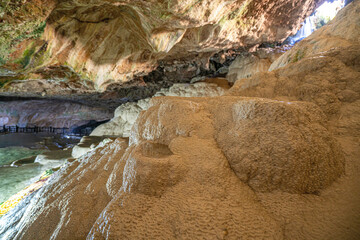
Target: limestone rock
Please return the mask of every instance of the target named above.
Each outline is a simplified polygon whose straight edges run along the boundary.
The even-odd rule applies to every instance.
[[[266,72],[269,68],[272,63],[285,52],[283,49],[277,48],[271,49],[273,48],[262,48],[257,50],[257,51],[253,53],[249,53],[238,56],[235,60],[230,66],[229,71],[226,77],[229,82],[234,82],[240,79],[244,78],[248,78],[255,74],[259,72]]]
[[[44,153],[37,155],[35,162],[44,165],[49,166],[49,168],[54,168],[58,167],[62,165],[66,162],[67,159],[71,158],[71,149],[66,149],[68,150],[57,150]]]
[[[46,64],[53,63],[68,63],[78,71],[88,75],[99,86],[104,88],[112,81],[126,81],[136,75],[141,75],[150,71],[156,66],[158,60],[185,59],[207,59],[212,54],[222,49],[237,47],[241,45],[251,45],[266,42],[281,41],[285,39],[299,28],[301,23],[323,0],[316,0],[276,1],[272,0],[262,1],[229,1],[219,0],[193,1],[107,1],[103,0],[85,1],[66,0],[59,3],[48,19],[44,37],[49,44],[48,49],[50,56]]]
[[[264,211],[249,187],[242,183],[229,168],[227,161],[212,139],[201,139],[194,136],[188,138],[176,137],[169,146],[148,142],[143,142],[129,149],[129,158],[123,170],[124,180],[122,188],[105,209],[99,217],[88,235],[88,239],[110,239],[135,238],[168,239],[187,238],[195,239],[216,237],[221,238],[238,238],[251,239],[253,235],[260,238],[277,239],[282,239],[282,232],[274,219]]]
[[[359,45],[354,45],[350,47],[335,49],[326,53],[321,57],[306,58],[298,62],[289,64],[283,68],[270,72],[257,74],[251,78],[237,81],[231,90],[226,93],[228,95],[268,98],[286,101],[306,101],[315,103],[319,106],[329,119],[335,119],[339,112],[343,104],[355,101],[359,99],[360,86],[357,81],[360,77],[359,50]]]
[[[106,138],[102,137],[92,136],[85,136],[83,137],[82,137],[79,143],[73,147],[71,154],[73,158],[78,158],[87,153],[93,150],[97,147],[106,144],[106,143],[111,141],[111,139]]]
[[[153,99],[153,106],[147,112],[143,112],[134,127],[130,140],[131,145],[144,141],[150,141],[162,144],[169,145],[173,139],[179,136],[188,137],[195,135],[204,139],[209,139],[214,135],[219,146],[229,161],[231,167],[240,179],[257,191],[270,191],[278,189],[289,192],[306,193],[312,193],[320,190],[329,185],[344,172],[344,158],[340,148],[326,128],[323,113],[315,104],[296,102],[283,102],[259,99],[253,99],[224,97],[222,98],[206,99],[197,101],[191,98],[183,101],[157,98]],[[210,118],[212,116],[215,132],[212,128]],[[201,102],[208,102],[208,106]]]
[[[217,142],[227,158],[231,167],[240,179],[257,191],[270,191],[278,189],[289,192],[300,193],[314,193],[328,186],[344,172],[344,156],[338,143],[334,141],[326,126],[325,117],[320,109],[316,105],[302,102],[288,102],[249,98],[239,99],[224,98],[227,103],[218,104],[213,110],[215,116],[214,125],[217,130],[216,135]]]
[[[113,114],[109,110],[98,107],[93,107],[69,101],[43,100],[29,100],[27,101],[3,101],[0,105],[0,120],[1,126],[6,125],[31,126],[63,128],[70,128],[76,126],[80,126],[87,123],[91,120],[103,121],[111,118]]]
[[[251,76],[256,73],[267,71],[271,63],[269,60],[265,59],[261,59],[253,55],[249,55],[248,57],[237,57],[235,61],[232,64],[229,69],[229,74],[228,72],[227,78],[230,82],[234,82],[239,79],[252,77]]]
[[[127,146],[127,141],[123,139],[117,139],[115,141],[97,149],[79,160],[68,163],[67,167],[61,169],[53,175],[49,183],[36,193],[27,209],[27,211],[23,217],[10,218],[12,222],[12,227],[8,229],[4,222],[10,221],[7,215],[0,219],[0,239],[84,239],[98,216],[111,199],[104,188],[111,172],[115,164],[123,154]],[[39,231],[38,226],[48,226],[46,231]]]
[[[198,98],[156,97],[151,100],[151,108],[141,113],[133,128],[128,148],[126,141],[120,139],[97,148],[67,166],[42,190],[29,206],[24,216],[7,231],[0,230],[0,236],[8,236],[14,239],[53,238],[84,238],[88,233],[88,238],[141,238],[146,236],[151,238],[202,237],[221,236],[249,238],[254,235],[266,238],[281,239],[282,231],[275,220],[260,205],[253,191],[245,183],[257,191],[271,191],[275,189],[293,192],[311,192],[320,190],[327,186],[343,172],[342,157],[327,130],[323,125],[325,122],[319,110],[313,104],[301,103],[283,103],[276,101],[252,98],[230,97]],[[307,136],[303,137],[302,133],[294,125],[300,126],[302,131],[306,131]],[[46,231],[38,232],[39,226],[46,226]],[[270,152],[274,154],[273,158],[267,156]]]
[[[130,131],[138,116],[141,111],[148,109],[149,105],[150,98],[146,98],[137,102],[132,102],[124,104],[118,107],[115,111],[115,115],[113,119],[109,122],[101,125],[96,128],[91,134],[91,136],[115,136],[130,137]],[[214,79],[215,83],[213,83],[209,79],[210,83],[202,82],[198,82],[194,84],[175,84],[168,89],[162,89],[155,94],[155,96],[172,96],[193,97],[214,96],[218,96],[224,94],[226,86],[223,84],[218,85]]]

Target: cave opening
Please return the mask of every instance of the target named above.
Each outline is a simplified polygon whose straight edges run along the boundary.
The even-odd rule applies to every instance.
[[[315,30],[319,29],[331,21],[344,6],[349,3],[349,1],[341,0],[330,0],[326,1],[321,5],[308,17],[305,20],[302,24],[302,26],[295,35],[289,37],[285,42],[286,43],[292,45],[298,42],[311,35]]]

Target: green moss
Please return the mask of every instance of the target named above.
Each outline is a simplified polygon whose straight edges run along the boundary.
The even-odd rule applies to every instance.
[[[5,59],[2,58],[2,56],[0,56],[0,66],[6,63]]]
[[[12,81],[9,79],[0,79],[0,88],[2,88],[8,83]]]
[[[171,18],[172,17],[172,13],[168,12],[165,12],[160,15],[160,19],[166,20],[167,19]]]
[[[292,59],[292,63],[298,62],[299,61],[305,57],[306,48],[304,49],[299,49],[295,54],[294,58]]]
[[[3,0],[0,4],[0,18],[5,18],[5,21],[0,22],[0,65],[5,64],[9,59],[9,55],[16,50],[15,46],[25,39],[36,39],[40,37],[44,31],[46,23],[37,19],[40,17],[34,14],[29,9],[29,4],[23,4],[19,1]]]
[[[20,59],[14,62],[19,64],[24,68],[29,64],[32,57],[35,52],[35,46],[31,45],[33,46],[31,46],[23,52],[23,57]]]

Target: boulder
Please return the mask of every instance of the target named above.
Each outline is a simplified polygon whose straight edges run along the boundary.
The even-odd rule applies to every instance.
[[[231,167],[240,179],[256,191],[266,192],[276,190],[280,190],[293,193],[315,193],[328,186],[344,173],[344,157],[340,146],[333,138],[327,128],[325,117],[320,109],[314,104],[303,102],[289,102],[250,98],[224,98],[221,104],[214,103],[215,107],[212,110],[215,116],[214,125],[216,129],[216,140],[227,158]]]

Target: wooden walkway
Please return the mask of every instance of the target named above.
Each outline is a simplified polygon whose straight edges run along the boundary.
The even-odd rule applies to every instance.
[[[3,127],[0,127],[0,134],[3,133],[41,133],[45,132],[46,133],[65,134],[69,134],[71,133],[69,128],[64,128],[44,127],[36,127],[38,126],[32,127],[20,127],[16,125],[17,126],[8,126],[4,125]],[[93,128],[88,127],[86,128],[80,130],[82,131],[75,135],[88,135],[92,132]]]

